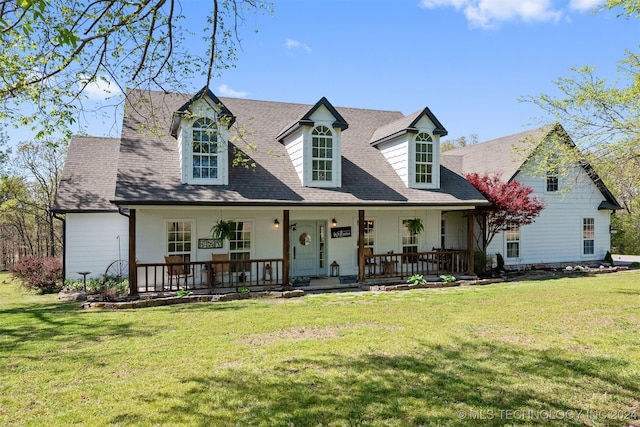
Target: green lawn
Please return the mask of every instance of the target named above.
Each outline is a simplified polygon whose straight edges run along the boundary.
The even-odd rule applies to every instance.
[[[47,425],[334,426],[370,426],[467,425],[549,425],[640,425],[640,272],[625,272],[586,278],[554,279],[462,288],[425,289],[402,292],[328,294],[289,299],[253,299],[226,303],[188,304],[136,310],[106,311],[82,311],[77,303],[60,303],[54,295],[40,296],[26,293],[0,273],[0,425]]]

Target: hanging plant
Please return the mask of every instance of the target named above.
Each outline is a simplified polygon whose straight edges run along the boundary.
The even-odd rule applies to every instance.
[[[220,218],[212,228],[211,231],[213,239],[230,240],[233,236],[235,232],[235,225],[234,221],[230,220],[227,221]]]
[[[424,230],[424,226],[422,222],[421,218],[415,218],[407,220],[406,224],[407,228],[412,235],[414,235],[418,234]]]

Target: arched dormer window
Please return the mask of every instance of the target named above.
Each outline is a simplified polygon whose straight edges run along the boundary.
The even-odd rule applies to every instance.
[[[432,136],[425,132],[420,132],[415,139],[415,182],[418,184],[422,183],[431,184],[433,180],[434,148]]]
[[[333,132],[326,126],[322,125],[313,129],[312,134],[312,181],[333,181]]]
[[[215,123],[211,118],[204,117],[196,120],[192,126],[192,139],[193,179],[218,179],[218,174],[219,170],[218,163],[218,141],[217,128]]]

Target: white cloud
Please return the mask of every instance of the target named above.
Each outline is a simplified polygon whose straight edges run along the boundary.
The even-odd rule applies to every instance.
[[[233,90],[226,85],[222,84],[218,86],[217,91],[220,94],[224,96],[230,97],[243,98],[247,96],[249,92],[243,91],[241,92]]]
[[[571,0],[569,6],[571,9],[576,10],[581,12],[585,12],[593,10],[596,7],[604,3],[604,0]]]
[[[288,49],[295,49],[300,48],[304,49],[307,53],[311,53],[312,51],[310,47],[306,44],[302,43],[299,41],[287,38],[285,44]]]
[[[492,28],[503,22],[519,21],[528,22],[556,22],[560,20],[563,15],[562,11],[554,8],[552,0],[421,0],[420,6],[427,8],[453,7],[457,10],[462,11],[471,25],[476,27],[485,28]],[[573,2],[592,3],[597,0],[572,0]]]
[[[87,79],[82,77],[78,84],[82,91],[82,93],[92,100],[104,100],[108,98],[115,97],[122,95],[122,92],[118,86],[107,76],[99,76],[94,81],[90,82],[83,88],[83,87],[87,81]]]

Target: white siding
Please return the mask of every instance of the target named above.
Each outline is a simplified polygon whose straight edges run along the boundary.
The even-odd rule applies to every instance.
[[[504,233],[497,235],[491,243],[488,253],[503,253],[506,265],[555,263],[560,262],[574,262],[602,260],[610,247],[610,210],[599,211],[598,206],[604,199],[603,195],[581,167],[576,167],[564,177],[560,177],[560,189],[566,191],[546,192],[546,179],[522,173],[515,178],[534,189],[534,195],[544,200],[547,205],[533,224],[521,227],[520,238],[520,259],[506,258],[506,245]],[[595,254],[586,256],[582,255],[582,218],[595,218]]]
[[[409,153],[408,139],[406,137],[381,144],[378,147],[380,151],[399,176],[404,184],[408,187],[409,183],[408,159]]]
[[[66,279],[77,279],[83,277],[77,272],[88,271],[92,273],[86,277],[97,277],[105,273],[109,264],[119,259],[119,248],[121,259],[128,261],[128,218],[117,213],[68,213],[66,217],[66,244],[65,249]]]
[[[304,152],[303,148],[304,134],[301,132],[299,132],[288,141],[285,142],[285,147],[302,185],[304,183],[303,176],[304,171],[303,156]]]

